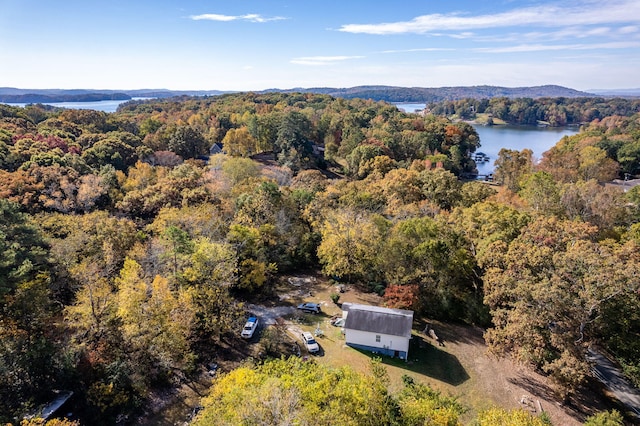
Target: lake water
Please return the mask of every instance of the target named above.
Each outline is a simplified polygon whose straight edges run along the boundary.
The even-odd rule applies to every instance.
[[[489,162],[478,162],[477,165],[479,175],[485,175],[494,172],[494,163],[498,156],[498,152],[503,148],[514,150],[532,149],[534,160],[541,158],[543,153],[552,147],[561,139],[565,136],[570,136],[578,133],[579,129],[576,127],[564,128],[544,128],[533,126],[489,126],[473,125],[480,138],[481,147],[475,152],[481,152],[485,154],[489,157]]]
[[[426,104],[422,103],[397,103],[396,106],[401,110],[408,113],[413,113],[417,111],[418,110],[423,110],[426,106]]]
[[[102,100],[104,101],[84,102],[62,102],[42,103],[45,105],[73,109],[91,109],[108,113],[115,112],[120,104],[129,101],[127,100]],[[4,103],[13,106],[23,107],[31,103]],[[131,100],[144,99],[148,99],[146,98],[134,98]]]
[[[473,125],[480,138],[481,147],[476,150],[485,154],[489,157],[489,162],[477,162],[479,175],[486,175],[494,172],[494,163],[498,156],[498,152],[503,148],[514,150],[532,149],[534,159],[540,159],[543,153],[552,147],[565,136],[570,136],[578,133],[579,129],[575,127],[555,128],[547,128],[532,126],[489,126]],[[395,105],[400,109],[410,113],[426,108],[426,104],[412,103],[401,103]]]

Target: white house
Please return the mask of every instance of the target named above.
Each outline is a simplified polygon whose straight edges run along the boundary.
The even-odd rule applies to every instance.
[[[345,320],[344,329],[346,344],[353,347],[407,360],[413,320],[413,311],[355,304],[344,303],[342,307]]]

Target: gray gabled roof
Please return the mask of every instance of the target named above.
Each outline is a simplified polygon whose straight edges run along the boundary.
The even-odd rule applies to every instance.
[[[345,303],[342,308],[348,312],[344,327],[345,329],[349,329],[404,337],[409,338],[411,334],[413,318],[413,311],[387,308],[366,305],[350,304]]]

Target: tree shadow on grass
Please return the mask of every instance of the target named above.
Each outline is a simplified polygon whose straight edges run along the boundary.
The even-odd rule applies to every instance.
[[[562,406],[566,412],[576,419],[582,422],[589,416],[593,415],[600,411],[603,411],[614,408],[620,408],[606,402],[601,396],[601,392],[588,382],[577,389],[570,397],[563,401],[558,394],[552,387],[534,378],[521,375],[518,377],[508,379],[510,383],[520,387],[530,394],[534,397],[550,401],[554,401],[558,406]]]
[[[368,351],[355,348],[355,349],[371,358],[377,357],[381,358],[383,364],[390,365],[432,378],[454,386],[458,386],[468,380],[470,377],[462,365],[455,356],[428,343],[420,336],[413,335],[410,344],[408,360],[404,360],[374,353]]]
[[[424,318],[417,318],[414,322],[414,330],[419,330],[424,334],[423,330],[428,326],[433,329],[443,342],[463,343],[465,344],[484,345],[485,343],[483,335],[484,331],[481,327],[461,324],[448,323]]]

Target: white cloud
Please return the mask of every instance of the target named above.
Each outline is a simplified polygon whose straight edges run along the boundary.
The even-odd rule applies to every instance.
[[[364,58],[364,56],[314,56],[312,57],[301,57],[292,59],[290,62],[294,64],[303,65],[319,66],[320,65],[327,65],[338,62],[347,60]]]
[[[425,52],[446,51],[451,51],[456,49],[448,48],[414,48],[412,49],[390,50],[381,51],[380,53],[386,53],[384,54],[395,53],[402,53],[421,52]]]
[[[473,51],[487,53],[513,53],[524,52],[547,51],[585,50],[610,49],[619,49],[636,48],[640,47],[640,42],[611,42],[609,43],[557,45],[535,44],[526,44],[506,47],[484,48],[477,48]]]
[[[257,23],[262,23],[272,21],[283,20],[287,18],[277,16],[275,17],[263,17],[258,14],[234,15],[210,14],[202,14],[200,15],[194,15],[190,16],[190,19],[195,20],[209,20],[213,21],[226,22],[238,20],[247,21]]]
[[[622,27],[617,31],[621,34],[630,34],[638,32],[640,29],[638,26],[626,26]]]
[[[471,16],[460,13],[423,15],[407,21],[373,24],[347,24],[340,27],[339,31],[353,33],[375,34],[380,35],[413,33],[418,34],[423,34],[435,31],[466,31],[474,29],[517,27],[532,25],[552,27],[611,24],[616,23],[634,23],[640,21],[640,2],[636,0],[621,0],[602,2],[590,0],[584,0],[571,7],[563,7],[551,4],[533,7],[516,9],[491,15],[483,15]]]

